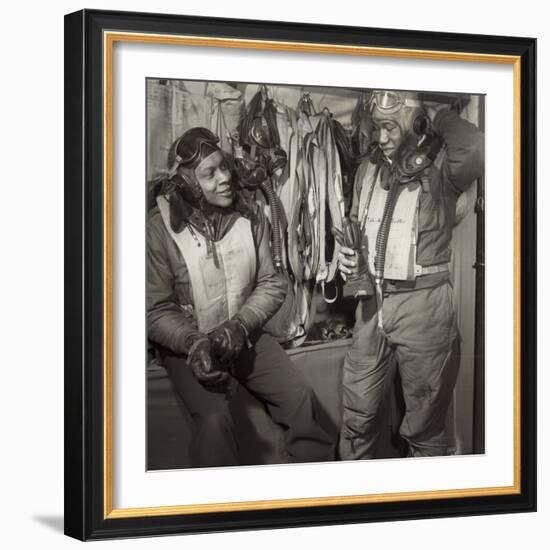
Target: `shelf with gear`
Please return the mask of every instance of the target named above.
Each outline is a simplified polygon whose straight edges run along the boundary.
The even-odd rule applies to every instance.
[[[372,153],[375,144],[370,109],[372,90],[238,83],[149,79],[147,85],[148,182],[165,170],[168,151],[175,138],[192,127],[207,127],[218,137],[232,167],[234,184],[245,199],[261,204],[272,228],[271,249],[275,267],[288,284],[285,303],[264,328],[280,341],[314,390],[336,435],[340,427],[342,363],[351,342],[357,299],[375,295],[375,281],[364,261],[345,282],[338,271],[338,252],[341,246],[355,249],[362,258],[364,228],[359,220],[349,218],[357,167]],[[484,196],[475,184],[458,201],[451,267],[462,340],[462,364],[448,423],[455,454],[482,452],[475,448],[474,406],[475,385],[480,375],[475,366],[476,271],[471,266],[477,264],[480,246],[476,248],[476,198]],[[182,432],[189,431],[189,420],[159,367],[153,360],[149,366],[149,469],[185,467],[187,453]],[[243,389],[237,395],[243,431],[242,464],[277,463],[280,450],[278,430],[253,397]],[[386,434],[380,449],[380,457],[402,456],[403,449],[395,433],[402,417],[403,399],[395,384],[387,394]],[[426,103],[443,104],[461,111],[461,116],[481,126],[483,99],[476,96],[424,94]],[[427,128],[418,128],[418,133],[428,135]]]

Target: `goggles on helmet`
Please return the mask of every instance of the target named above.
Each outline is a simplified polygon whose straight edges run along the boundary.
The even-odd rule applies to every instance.
[[[219,138],[207,128],[197,127],[187,131],[179,138],[174,147],[175,158],[172,166],[169,171],[171,175],[175,174],[179,166],[190,166],[196,164],[200,158],[202,148],[206,145],[211,148],[217,148],[217,143],[219,142]]]
[[[420,102],[416,100],[407,97],[406,93],[395,91],[379,90],[373,92],[371,100],[371,110],[375,108],[385,114],[391,114],[399,111],[403,106],[416,107],[420,106]]]

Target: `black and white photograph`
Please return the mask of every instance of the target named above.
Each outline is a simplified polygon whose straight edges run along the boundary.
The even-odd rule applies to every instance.
[[[336,9],[327,22],[251,19],[237,9],[210,15],[80,10],[65,17],[65,203],[65,322],[64,417],[65,534],[80,540],[315,527],[338,530],[330,548],[346,539],[341,527],[400,521],[399,533],[389,524],[378,538],[357,536],[373,545],[464,542],[448,533],[460,532],[483,545],[492,544],[497,516],[537,510],[537,442],[536,113],[536,39],[472,29],[459,11],[442,29],[415,27],[405,4],[391,11],[400,21],[338,25]],[[475,535],[456,516],[478,522]],[[418,524],[417,534],[400,530],[405,523]],[[295,547],[290,538],[274,545]]]
[[[47,2],[7,2],[2,39],[2,171],[6,202],[2,212],[2,420],[2,547],[8,550],[74,550],[85,542],[104,542],[110,550],[307,550],[338,550],[351,544],[361,550],[539,550],[548,544],[550,519],[549,431],[550,299],[550,162],[550,30],[543,3],[424,2],[301,2],[128,0]]]
[[[349,88],[269,83],[185,80],[146,78],[146,222],[147,470],[155,470],[472,455],[485,453],[485,148],[485,95],[473,93],[375,88]]]

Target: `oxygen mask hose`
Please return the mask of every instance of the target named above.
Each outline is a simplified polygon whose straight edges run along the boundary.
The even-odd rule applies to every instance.
[[[270,207],[272,226],[272,254],[275,268],[277,272],[283,272],[282,251],[281,232],[280,227],[281,213],[278,198],[273,188],[271,178],[268,178],[262,182],[261,187],[267,198]]]
[[[234,157],[237,170],[242,185],[250,190],[255,190],[259,187],[265,195],[270,208],[272,229],[272,255],[276,272],[283,272],[281,231],[281,223],[282,215],[279,200],[273,188],[272,182],[265,165],[266,163],[262,162],[263,156],[261,156],[256,159],[246,153],[239,144],[237,136],[233,136],[232,140]]]
[[[382,308],[383,296],[382,287],[384,279],[384,273],[386,256],[386,252],[391,223],[397,200],[399,187],[399,180],[395,171],[391,176],[391,180],[390,185],[386,199],[383,215],[376,239],[374,264],[375,268],[375,280],[378,305],[378,324],[381,329],[383,328]]]

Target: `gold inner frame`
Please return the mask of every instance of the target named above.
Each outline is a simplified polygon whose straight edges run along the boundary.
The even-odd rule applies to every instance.
[[[521,335],[520,331],[521,309],[520,253],[521,233],[521,120],[520,116],[521,96],[521,65],[519,56],[355,46],[333,45],[262,40],[234,39],[104,31],[103,40],[104,102],[104,289],[104,515],[105,519],[146,517],[204,513],[354,504],[519,494],[521,490],[520,434],[520,369]],[[514,101],[514,348],[514,484],[510,486],[482,488],[473,488],[345,496],[284,499],[135,508],[113,509],[112,412],[113,408],[112,377],[113,372],[112,349],[112,274],[113,156],[112,146],[113,124],[113,47],[116,42],[123,42],[228,48],[233,48],[367,56],[506,64],[513,64]]]

